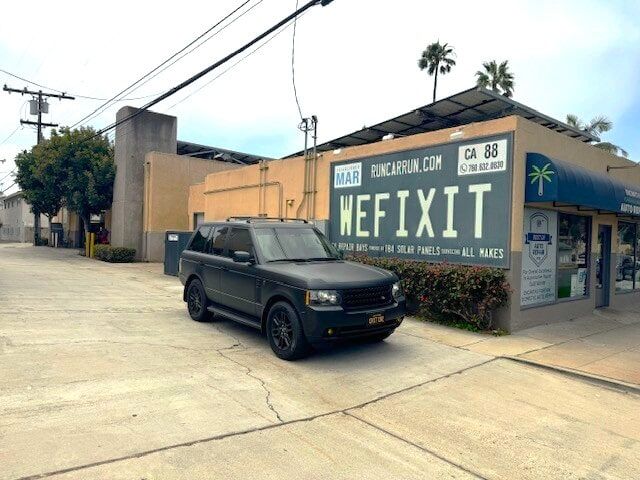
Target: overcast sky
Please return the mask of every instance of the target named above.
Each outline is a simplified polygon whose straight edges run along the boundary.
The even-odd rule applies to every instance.
[[[640,158],[640,1],[488,1],[433,2],[425,0],[336,0],[327,7],[314,7],[298,21],[296,51],[296,80],[303,114],[319,116],[319,141],[326,141],[431,102],[432,79],[417,68],[417,60],[426,45],[438,39],[455,47],[457,65],[451,73],[439,79],[439,99],[474,85],[474,73],[485,60],[509,60],[516,79],[514,99],[562,121],[569,111],[585,119],[604,113],[614,122],[614,130],[603,138],[626,148],[634,161]],[[31,2],[28,10],[18,2],[4,3],[0,17],[0,68],[47,86],[77,95],[109,97],[136,80],[243,2],[238,0],[127,2],[116,0],[102,6],[87,1]],[[153,108],[178,117],[178,139],[279,158],[302,148],[303,138],[297,127],[299,120],[291,80],[291,27],[247,59],[182,102],[172,106],[210,81],[215,72]],[[243,9],[258,5],[210,41],[129,95],[137,98],[165,91],[210,64],[294,10],[296,0],[253,0]],[[20,118],[29,118],[25,97],[0,91],[0,143],[18,127]],[[67,125],[75,123],[103,102],[78,98],[74,101],[53,101],[45,121]],[[12,169],[15,154],[34,145],[36,133],[26,126],[0,146],[0,180]],[[114,121],[117,109],[124,105],[142,106],[148,99],[121,102],[88,122],[98,129]],[[0,72],[0,83],[17,88],[34,87]],[[3,181],[5,190],[12,182],[11,176]]]

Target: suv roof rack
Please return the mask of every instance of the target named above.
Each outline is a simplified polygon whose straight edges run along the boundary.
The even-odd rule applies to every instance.
[[[232,216],[227,218],[227,222],[236,221],[245,221],[246,223],[263,222],[279,222],[283,223],[288,222],[298,222],[308,224],[308,220],[300,218],[271,217],[243,216]]]

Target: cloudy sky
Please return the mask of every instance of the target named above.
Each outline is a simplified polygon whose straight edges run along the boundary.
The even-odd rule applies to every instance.
[[[424,46],[438,39],[455,46],[457,67],[439,82],[438,98],[474,86],[474,74],[484,60],[509,60],[516,78],[515,100],[561,120],[569,111],[585,119],[604,113],[614,122],[614,130],[603,138],[627,148],[633,160],[640,158],[640,1],[616,1],[478,1],[432,2],[425,0],[335,0],[328,7],[314,7],[298,21],[295,63],[299,98],[304,116],[318,115],[320,142],[378,122],[431,102],[432,79],[417,68],[417,60]],[[241,0],[128,2],[116,0],[101,8],[87,1],[31,2],[27,11],[18,1],[3,5],[0,20],[0,69],[69,94],[106,98],[113,96],[199,35],[240,4]],[[291,68],[291,27],[217,79],[215,72],[153,108],[178,117],[178,138],[277,158],[301,149],[303,138],[297,128],[299,117],[293,95]],[[120,102],[86,123],[99,129],[113,121],[118,108],[124,105],[141,106],[158,92],[163,92],[230,52],[295,9],[296,0],[252,0],[237,13],[251,10],[199,48],[133,92],[127,98],[151,97]],[[12,185],[11,177],[1,179],[12,169],[14,154],[34,144],[36,133],[29,127],[19,128],[19,118],[28,119],[27,97],[0,91],[0,143],[18,128],[0,147],[0,191]],[[74,101],[51,100],[50,113],[44,121],[70,126],[97,108],[104,102],[79,98]],[[0,83],[17,88],[36,87],[0,72]]]

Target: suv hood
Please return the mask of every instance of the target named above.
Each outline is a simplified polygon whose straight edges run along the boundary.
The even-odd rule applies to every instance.
[[[392,283],[398,280],[397,276],[393,273],[383,269],[355,262],[338,260],[340,261],[291,262],[274,263],[261,265],[263,271],[275,280],[305,289],[334,289],[357,288],[387,284]]]

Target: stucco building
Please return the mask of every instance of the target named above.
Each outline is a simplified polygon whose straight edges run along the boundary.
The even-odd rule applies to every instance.
[[[249,156],[245,162],[228,162],[220,157],[196,159],[173,151],[157,153],[141,151],[136,159],[138,184],[131,192],[140,209],[135,243],[145,260],[161,260],[163,232],[170,229],[191,230],[202,220],[218,220],[241,215],[305,218],[316,222],[341,249],[377,255],[388,255],[425,261],[486,265],[505,269],[513,291],[509,306],[497,312],[497,325],[510,330],[577,317],[606,306],[621,308],[640,303],[640,169],[632,162],[592,146],[596,138],[512,100],[480,88],[474,88],[318,146],[318,156],[300,153],[284,159],[272,160]],[[128,178],[116,182],[116,196],[120,202]],[[116,136],[116,162],[128,159],[119,156]],[[114,207],[114,234],[117,213]]]
[[[19,191],[14,193],[0,198],[0,241],[28,243],[33,242],[34,234],[34,215],[31,211],[31,207],[22,196],[22,192]],[[46,216],[41,215],[40,224],[42,238],[47,238],[49,234],[49,222]]]

